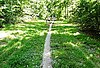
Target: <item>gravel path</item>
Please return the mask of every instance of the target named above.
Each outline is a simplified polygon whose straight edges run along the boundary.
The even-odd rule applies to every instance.
[[[42,68],[52,68],[52,64],[50,63],[52,62],[51,55],[50,46],[50,42],[51,32],[52,24],[51,22],[49,29],[45,42],[44,47],[43,60],[42,64]]]

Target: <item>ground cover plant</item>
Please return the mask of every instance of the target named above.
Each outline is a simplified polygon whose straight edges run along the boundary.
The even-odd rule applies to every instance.
[[[11,33],[6,35],[9,35],[5,37],[1,39],[0,40],[0,68],[39,68],[41,64],[42,60],[42,56],[44,43],[46,35],[48,25],[47,27],[46,24],[43,22],[30,22],[26,23],[13,25],[6,25],[6,27],[2,29],[1,29],[0,33],[2,32],[9,33]]]
[[[53,67],[56,68],[99,68],[100,66],[100,41],[98,41],[94,39],[89,36],[86,36],[88,35],[82,33],[78,30],[78,26],[74,24],[75,25],[71,24],[66,23],[68,24],[62,23],[64,24],[58,23],[54,24],[54,25],[52,29],[52,34],[53,32],[51,39],[51,43],[52,41],[51,45],[52,49],[51,47],[52,51]]]
[[[43,65],[42,60],[45,61],[43,58],[45,57],[41,55],[44,54],[45,54],[45,49],[49,50],[48,48],[44,48],[44,42],[45,42],[48,41],[48,43],[51,43],[52,56],[50,54],[51,52],[47,53],[49,58],[52,57],[52,63],[52,65],[50,61],[46,61],[52,66],[53,64],[53,68],[100,68],[100,0],[0,0],[0,68],[38,68]],[[54,20],[55,20],[57,20],[53,23],[52,34],[51,36],[51,33],[51,32],[48,32],[47,38],[49,38],[51,37],[51,42],[48,39],[45,41],[47,31],[50,31],[48,28],[49,24],[51,23],[51,26]],[[52,22],[49,23],[50,20],[53,20]],[[46,21],[47,23],[47,24],[45,23]],[[73,23],[75,24],[70,24]],[[43,51],[44,49],[44,53]]]

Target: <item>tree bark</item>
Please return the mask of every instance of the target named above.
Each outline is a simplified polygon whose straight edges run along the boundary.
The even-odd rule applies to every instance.
[[[66,13],[67,15],[66,10],[66,3],[65,6],[65,20],[66,18]]]

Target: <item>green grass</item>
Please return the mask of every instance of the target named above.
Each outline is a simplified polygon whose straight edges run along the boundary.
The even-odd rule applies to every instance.
[[[60,22],[60,25],[58,25],[59,23],[57,25],[57,23],[53,26],[52,30],[52,34],[53,33],[51,37],[52,56],[53,62],[52,61],[53,67],[54,68],[100,68],[100,41],[96,41],[96,40],[84,34],[79,32],[78,29],[78,27],[74,25],[66,25],[66,23],[64,27],[64,22],[62,27]]]
[[[2,31],[10,33],[8,32],[10,32],[13,37],[14,35],[14,38],[10,36],[8,36],[0,40],[0,68],[40,68],[40,65],[42,61],[42,56],[44,45],[46,34],[48,27],[44,22],[37,22],[31,23],[33,22],[27,22],[29,23],[25,23],[14,25],[6,25],[6,27],[0,30]]]
[[[15,25],[5,25],[5,28],[1,29],[0,28],[0,32],[4,31],[3,32],[9,33],[11,34],[1,40],[0,38],[0,68],[40,68],[41,63],[42,61],[42,57],[44,45],[46,35],[48,28],[48,26],[43,22],[37,22],[31,23],[33,22],[26,22],[28,23],[24,23]],[[78,29],[77,25],[69,24],[70,23],[66,24],[65,22],[58,21],[53,25],[52,32],[51,41],[52,55],[53,63],[52,61],[53,67],[54,68],[100,68],[100,41],[98,41],[78,31]]]

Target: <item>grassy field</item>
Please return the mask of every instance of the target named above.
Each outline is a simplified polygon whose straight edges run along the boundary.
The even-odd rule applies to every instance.
[[[43,22],[29,22],[20,24],[12,25],[6,25],[5,28],[1,29],[0,30],[0,68],[40,68],[40,67],[42,61],[42,57],[45,39],[48,30],[48,26]],[[70,24],[60,21],[53,24],[51,39],[51,47],[52,55],[53,63],[52,61],[53,68],[100,68],[100,41],[98,41],[87,35],[82,33],[83,32],[78,31],[78,26],[73,24]]]
[[[100,41],[98,41],[78,31],[78,29],[77,25],[62,23],[58,23],[54,24],[54,25],[52,29],[52,33],[53,33],[51,37],[52,56],[53,62],[52,61],[53,67],[54,68],[100,68]]]
[[[0,39],[0,68],[39,68],[42,61],[42,58],[43,48],[45,40],[46,34],[48,27],[44,22],[37,22],[31,23],[33,22],[26,22],[28,23],[24,23],[15,25],[6,25],[6,28],[0,29],[0,33],[6,33],[3,35],[7,35],[5,37]]]

